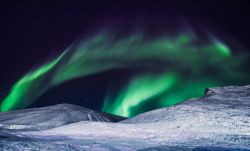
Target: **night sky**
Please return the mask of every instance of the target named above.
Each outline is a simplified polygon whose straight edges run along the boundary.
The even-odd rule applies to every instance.
[[[245,53],[249,55],[250,45],[250,14],[249,6],[246,1],[190,1],[186,2],[178,1],[173,2],[163,1],[105,1],[90,0],[80,1],[61,1],[47,2],[35,0],[31,1],[1,1],[0,6],[0,41],[1,45],[0,56],[0,100],[3,100],[8,94],[12,86],[22,77],[30,71],[35,69],[44,63],[59,56],[68,46],[81,37],[85,37],[96,33],[106,27],[113,27],[118,29],[121,35],[125,35],[131,30],[141,28],[145,28],[149,35],[157,35],[162,31],[167,32],[184,27],[184,23],[188,22],[194,29],[199,29],[203,27],[214,33],[216,36],[230,44],[236,54],[242,52],[238,48],[244,49]],[[118,68],[71,80],[51,88],[33,102],[29,107],[38,107],[62,103],[69,103],[76,104],[93,109],[100,110],[103,108],[103,100],[111,84],[115,93],[125,85],[129,78],[133,73],[138,72],[138,69],[122,69]],[[145,109],[140,108],[140,112],[158,107],[151,103],[150,107],[144,104]],[[245,60],[243,70],[248,71],[249,60]],[[225,82],[225,84],[238,84],[237,82]],[[240,84],[245,84],[249,81],[244,81]]]

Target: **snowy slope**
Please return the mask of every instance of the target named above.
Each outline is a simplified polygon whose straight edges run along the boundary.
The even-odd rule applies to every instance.
[[[216,127],[220,128],[221,127],[231,129],[236,129],[245,128],[249,126],[250,122],[250,86],[244,86],[240,87],[230,86],[232,87],[213,88],[207,89],[204,98],[190,99],[175,106],[164,108],[157,109],[149,112],[143,113],[135,117],[122,121],[120,123],[149,123],[163,121],[168,121],[168,123],[176,123],[178,127],[186,127],[190,128],[194,127],[201,128]]]
[[[11,134],[22,139],[12,140],[6,139],[0,142],[0,146],[5,150],[9,149],[16,150],[19,148],[29,150],[58,150],[62,149],[71,150],[143,150],[205,150],[229,150],[234,151],[239,150],[243,151],[250,150],[250,86],[234,87],[209,88],[203,98],[191,99],[172,107],[163,108],[144,113],[132,118],[115,123],[88,121],[83,121],[75,123],[40,131],[12,132]],[[26,142],[22,141],[27,138]]]
[[[125,119],[125,118],[109,114],[96,111],[86,108],[75,105],[67,104],[59,104],[57,105],[39,108],[28,109],[24,110],[20,110],[8,112],[0,112],[0,132],[4,130],[42,130],[56,127],[72,123],[83,121],[93,121],[112,122],[116,122]]]

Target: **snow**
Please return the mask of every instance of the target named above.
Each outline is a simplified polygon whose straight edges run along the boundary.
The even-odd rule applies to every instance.
[[[50,107],[37,108],[22,110],[13,111],[9,112],[4,112],[0,113],[0,127],[1,129],[10,130],[43,130],[51,128],[58,127],[64,125],[78,122],[83,121],[92,121],[113,122],[117,122],[117,121],[125,119],[125,118],[109,114],[96,111],[86,108],[74,105],[68,104],[57,104],[59,105],[49,106]],[[1,130],[0,133],[1,135]]]
[[[0,147],[2,146],[4,150],[10,149],[13,150],[41,150],[120,150],[205,150],[250,150],[250,86],[231,87],[213,88],[207,90],[205,96],[201,98],[191,99],[175,106],[153,110],[125,120],[115,123],[97,120],[95,121],[87,120],[47,129],[36,131],[31,130],[25,131],[11,131],[11,125],[9,128],[8,135],[15,136],[17,140],[11,140],[8,138],[0,140]]]

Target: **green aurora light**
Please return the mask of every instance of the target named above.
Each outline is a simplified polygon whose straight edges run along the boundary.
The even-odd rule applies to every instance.
[[[176,75],[172,73],[166,73],[168,74],[156,75],[158,76],[152,75],[143,75],[139,77],[134,79],[131,83],[128,88],[121,92],[119,97],[118,97],[114,103],[109,103],[104,105],[103,110],[107,112],[111,112],[111,113],[128,117],[131,116],[131,111],[130,109],[137,106],[144,101],[146,101],[152,97],[158,94],[163,93],[169,90],[175,84],[176,80]]]
[[[82,39],[75,42],[57,58],[48,63],[25,75],[11,88],[10,92],[3,100],[0,107],[0,111],[6,111],[28,107],[33,102],[40,96],[49,89],[66,81],[76,78],[94,74],[109,70],[121,68],[146,68],[154,70],[136,74],[118,94],[108,94],[104,100],[103,111],[123,116],[133,116],[142,112],[144,107],[150,109],[173,105],[191,97],[197,97],[202,96],[204,89],[207,87],[232,84],[245,84],[249,82],[249,74],[241,68],[243,63],[248,57],[234,55],[231,49],[226,45],[217,39],[213,38],[207,38],[204,43],[204,39],[190,32],[179,33],[174,36],[161,36],[149,39],[142,34],[135,33],[126,37],[114,39],[112,35],[107,32],[103,32],[88,39]],[[209,68],[211,73],[207,73]]]

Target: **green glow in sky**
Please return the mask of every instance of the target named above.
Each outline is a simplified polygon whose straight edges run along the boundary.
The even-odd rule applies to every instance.
[[[13,85],[9,93],[2,101],[0,107],[1,111],[7,111],[17,109],[26,108],[47,90],[64,82],[75,78],[87,76],[102,72],[107,70],[128,68],[147,69],[142,73],[139,72],[133,77],[123,87],[118,94],[112,94],[104,99],[103,111],[125,116],[132,116],[144,111],[143,108],[150,108],[150,109],[173,105],[190,97],[194,97],[201,96],[206,87],[221,85],[236,84],[243,84],[249,81],[249,74],[245,71],[241,69],[241,62],[247,58],[234,56],[230,47],[214,38],[209,38],[201,40],[199,36],[192,32],[178,33],[173,36],[168,35],[148,38],[144,35],[140,33],[134,33],[121,38],[114,38],[115,36],[107,32],[103,32],[89,38],[76,41],[61,55],[57,58],[46,64],[41,66],[25,75]]]
[[[127,117],[132,116],[131,111],[131,109],[139,105],[144,101],[146,101],[151,98],[164,92],[171,88],[176,82],[176,75],[172,73],[166,73],[168,74],[157,75],[159,76],[153,75],[144,75],[137,77],[131,81],[128,87],[120,93],[116,100],[109,101],[114,103],[106,104],[103,108],[104,111],[110,112],[114,114],[121,115]]]
[[[29,73],[19,80],[12,88],[9,94],[3,101],[1,104],[1,111],[8,111],[12,109],[18,108],[18,106],[26,106],[26,104],[28,100],[27,95],[30,99],[32,96],[32,92],[38,88],[36,87],[42,84],[39,83],[42,82],[44,75],[48,73],[57,63],[63,55],[62,55],[58,57],[58,58],[51,62],[40,67],[39,70],[36,70],[30,73]],[[42,89],[38,89],[38,90],[42,91]],[[39,94],[38,92],[37,96]]]

